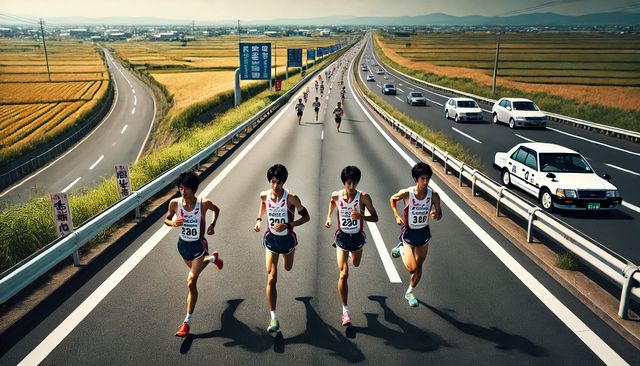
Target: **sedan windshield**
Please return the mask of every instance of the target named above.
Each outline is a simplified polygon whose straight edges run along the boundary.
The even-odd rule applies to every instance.
[[[390,84],[385,84],[384,87],[386,88],[393,89],[394,87],[394,85]]]
[[[423,97],[422,93],[416,92],[411,92],[410,96],[413,97]]]
[[[537,111],[539,110],[536,105],[532,102],[526,102],[520,101],[522,102],[513,102],[513,106],[515,110],[528,111]]]
[[[580,154],[562,153],[540,153],[540,166],[542,172],[555,172],[578,173],[593,173],[592,169],[585,159]]]
[[[477,105],[475,101],[458,101],[456,105],[460,108],[477,108]]]

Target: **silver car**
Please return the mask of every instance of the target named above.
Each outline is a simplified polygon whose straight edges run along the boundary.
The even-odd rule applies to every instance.
[[[406,99],[407,104],[412,105],[422,105],[426,106],[427,105],[426,98],[421,92],[417,92],[413,91],[407,94]]]

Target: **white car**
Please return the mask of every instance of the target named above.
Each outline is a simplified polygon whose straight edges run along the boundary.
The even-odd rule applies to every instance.
[[[466,121],[482,121],[483,119],[482,111],[478,105],[473,99],[467,98],[451,98],[444,104],[445,117],[448,119],[453,118],[455,122]]]
[[[523,143],[517,145],[507,152],[499,152],[495,154],[494,165],[500,169],[502,183],[506,186],[515,186],[538,198],[544,210],[551,211],[555,208],[570,210],[596,210],[617,209],[623,201],[616,187],[608,181],[612,177],[606,174],[601,177],[596,174],[585,158],[575,151],[555,144],[545,143]]]
[[[375,79],[373,75],[369,74],[369,76],[368,74],[366,80],[367,82],[371,82],[375,81]]]
[[[506,122],[510,128],[523,127],[533,127],[546,128],[547,116],[543,113],[540,110],[535,103],[530,100],[521,98],[502,98],[494,104],[492,109],[493,123]]]
[[[385,71],[383,69],[379,68],[380,69],[377,69],[376,73],[377,75],[381,75],[385,74]]]

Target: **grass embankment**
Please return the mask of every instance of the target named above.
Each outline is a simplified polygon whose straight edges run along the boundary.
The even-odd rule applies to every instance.
[[[208,121],[195,124],[186,117],[185,128],[178,141],[163,149],[152,152],[130,166],[132,189],[135,190],[176,165],[219,138],[264,108],[298,83],[301,79],[300,75],[290,76],[289,80],[283,82],[281,91],[264,90],[251,99],[245,100],[238,108],[232,108]],[[33,199],[22,205],[7,208],[0,213],[0,271],[4,271],[44,246],[56,239],[49,198],[43,197]],[[70,204],[75,228],[118,201],[115,179],[111,177],[92,189],[70,193]],[[105,239],[118,225],[118,223],[94,239],[94,244]],[[309,72],[338,57],[342,51],[309,68]]]
[[[582,100],[566,98],[543,92],[534,92],[511,88],[503,87],[498,84],[495,95],[492,95],[491,86],[480,83],[470,77],[451,77],[426,71],[419,71],[400,64],[403,60],[393,60],[384,53],[380,45],[378,37],[374,35],[374,47],[376,54],[384,63],[401,72],[427,82],[496,100],[502,97],[513,96],[527,98],[532,100],[546,111],[594,122],[640,132],[640,111],[609,107]],[[567,88],[567,86],[557,85],[557,89]]]

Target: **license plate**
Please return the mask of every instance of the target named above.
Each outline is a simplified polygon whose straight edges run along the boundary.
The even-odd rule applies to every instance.
[[[600,207],[600,203],[596,202],[592,203],[587,203],[587,210],[598,210]]]

